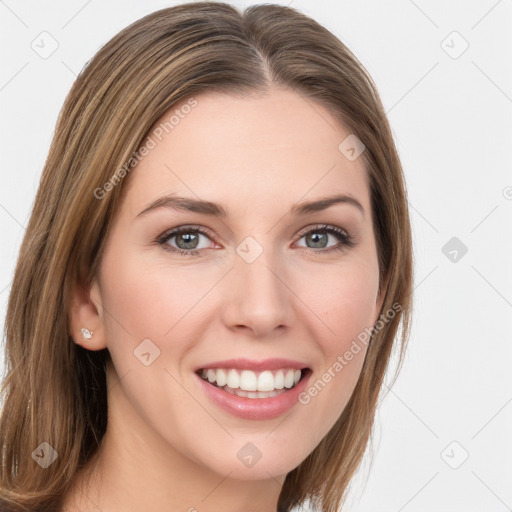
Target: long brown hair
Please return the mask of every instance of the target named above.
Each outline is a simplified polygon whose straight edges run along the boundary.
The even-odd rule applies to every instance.
[[[373,332],[358,383],[340,418],[311,454],[287,475],[278,501],[281,512],[308,501],[323,512],[339,510],[350,480],[360,463],[371,434],[378,397],[396,336],[400,343],[399,373],[410,328],[412,279],[411,232],[403,173],[386,115],[372,78],[345,45],[324,27],[295,9],[276,5],[254,5],[242,12],[225,3],[195,2],[159,10],[128,26],[101,48],[77,77],[60,113],[14,273],[5,322],[5,351],[6,373],[2,388],[3,407],[0,419],[0,446],[1,456],[0,491],[2,510],[58,511],[76,473],[93,460],[107,425],[106,363],[110,356],[108,350],[88,351],[72,341],[68,311],[70,292],[77,283],[89,284],[96,273],[111,219],[117,210],[128,172],[132,173],[133,155],[144,143],[152,126],[174,104],[213,90],[238,94],[267,91],[270,86],[291,89],[310,102],[323,105],[366,146],[361,155],[368,177],[379,262],[381,289],[385,291],[381,313],[400,305],[394,316]],[[45,441],[56,451],[57,459],[43,469],[33,454]]]

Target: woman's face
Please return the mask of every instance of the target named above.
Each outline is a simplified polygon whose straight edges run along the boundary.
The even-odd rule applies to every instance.
[[[353,392],[367,349],[356,337],[374,324],[380,312],[379,273],[367,175],[351,136],[323,107],[291,91],[274,89],[268,95],[240,97],[213,92],[197,96],[195,106],[188,108],[173,107],[155,126],[145,156],[129,175],[123,199],[106,242],[98,276],[91,291],[101,319],[104,338],[114,364],[109,369],[109,423],[116,425],[116,435],[128,443],[136,438],[168,462],[174,460],[242,480],[258,479],[287,474],[309,455],[338,419]],[[240,398],[201,379],[196,370],[212,366],[223,369],[233,387],[239,374],[246,388],[266,370],[259,382],[282,390],[272,398]],[[304,370],[306,379],[289,391],[277,374],[279,369]],[[209,202],[201,208],[173,207],[171,201],[149,209],[150,205],[165,197]],[[218,361],[242,358],[257,372],[229,372],[238,365]],[[298,210],[300,206],[336,195],[343,196],[345,200]],[[215,202],[226,216],[211,214]],[[222,371],[209,373],[222,381]],[[264,362],[275,357],[290,360]],[[168,232],[180,228],[180,235]]]

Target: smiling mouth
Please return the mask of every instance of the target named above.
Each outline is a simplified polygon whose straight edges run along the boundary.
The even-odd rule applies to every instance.
[[[289,369],[258,372],[254,372],[245,370],[227,369],[210,370],[200,369],[194,372],[203,380],[214,387],[230,394],[246,398],[271,398],[287,392],[294,388],[305,378],[312,372],[310,368],[304,368],[300,370]]]

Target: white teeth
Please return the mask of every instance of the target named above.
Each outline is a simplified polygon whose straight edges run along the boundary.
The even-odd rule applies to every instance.
[[[274,390],[274,378],[271,372],[269,371],[264,371],[258,376],[257,383],[257,387],[259,391],[270,391]]]
[[[280,389],[284,388],[284,372],[281,370],[279,370],[274,377],[274,383],[275,389]]]
[[[225,371],[226,370],[220,369],[216,371],[216,381],[218,386],[221,387],[227,384],[227,375]]]
[[[239,384],[240,389],[247,391],[257,391],[258,383],[257,377],[253,371],[243,370],[240,377]],[[265,391],[264,389],[260,391]]]
[[[286,388],[291,388],[294,384],[294,372],[292,371],[288,371],[285,376],[284,380],[284,384]]]
[[[233,390],[237,390],[248,393],[239,395],[251,398],[258,398],[258,393],[277,391],[285,388],[289,389],[295,386],[299,381],[301,377],[301,370],[290,369],[268,370],[260,372],[254,372],[250,370],[244,370],[240,371],[235,369],[202,369],[202,378],[212,383],[216,383],[217,387]]]
[[[250,392],[238,389],[233,389],[226,386],[220,389],[222,389],[230,394],[253,399],[257,398],[259,399],[264,398],[268,398],[276,396],[285,392],[285,390],[276,390],[265,392],[260,391],[254,392]]]
[[[235,389],[240,387],[240,379],[239,375],[236,370],[232,369],[228,371],[227,378],[227,386],[231,388]]]

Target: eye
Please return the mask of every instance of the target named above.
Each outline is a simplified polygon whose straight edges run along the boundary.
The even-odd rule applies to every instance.
[[[201,241],[201,237],[211,240],[209,233],[205,230],[198,226],[181,226],[166,232],[156,239],[156,243],[164,248],[164,250],[174,253],[191,256],[196,256],[200,254],[201,250],[208,248],[208,245],[200,247]],[[337,250],[343,250],[354,246],[355,242],[347,231],[338,227],[324,224],[315,227],[303,233],[299,239],[305,238],[307,244],[306,248],[312,249],[314,253],[325,253]],[[329,235],[338,241],[338,244],[332,247],[328,246]]]
[[[165,233],[155,241],[166,250],[172,252],[187,255],[197,255],[203,247],[199,247],[200,243],[200,238],[203,237],[210,239],[207,232],[201,228],[189,226],[182,226]],[[175,239],[176,247],[170,244],[171,239]]]
[[[301,237],[306,239],[306,243],[312,244],[312,246],[305,246],[311,249],[316,253],[321,253],[330,252],[334,250],[343,250],[354,246],[355,242],[354,241],[347,231],[337,227],[323,224],[325,225],[317,226],[304,233]],[[335,238],[339,243],[333,247],[325,248],[327,247],[329,235]]]

